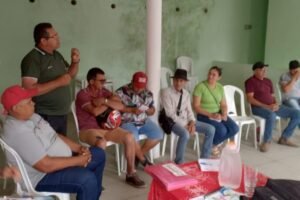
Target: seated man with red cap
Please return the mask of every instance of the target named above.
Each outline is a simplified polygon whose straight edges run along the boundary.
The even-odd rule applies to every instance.
[[[122,121],[121,128],[133,133],[136,141],[136,149],[141,149],[141,151],[135,151],[140,153],[136,153],[136,166],[140,162],[144,166],[153,164],[147,159],[144,154],[146,153],[155,146],[156,146],[163,137],[163,133],[159,126],[148,117],[151,116],[155,113],[155,110],[153,96],[152,92],[146,88],[147,82],[147,75],[143,72],[137,72],[133,75],[131,83],[125,85],[119,88],[116,92],[119,97],[124,105],[123,109],[121,111],[123,112],[122,117]],[[142,147],[138,144],[140,134],[144,134],[148,137]]]
[[[24,163],[33,187],[38,191],[69,193],[77,193],[77,200],[98,200],[101,194],[103,170],[105,165],[105,153],[103,149],[95,147],[87,148],[76,143],[64,136],[56,133],[52,127],[39,115],[34,113],[34,103],[31,98],[37,94],[37,89],[25,89],[17,85],[8,88],[4,91],[1,97],[1,101],[8,114],[3,127],[4,132],[2,136],[3,140],[19,154]],[[16,165],[15,159],[8,155],[8,162]]]

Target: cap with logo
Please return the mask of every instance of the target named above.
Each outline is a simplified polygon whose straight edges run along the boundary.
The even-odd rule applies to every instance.
[[[133,86],[137,88],[142,89],[146,88],[147,82],[148,79],[146,74],[143,72],[137,72],[133,75],[132,80],[132,82]]]
[[[6,110],[9,111],[13,106],[17,104],[21,101],[32,97],[36,95],[38,91],[37,89],[25,89],[18,85],[15,85],[8,87],[2,94],[1,98],[1,102]]]

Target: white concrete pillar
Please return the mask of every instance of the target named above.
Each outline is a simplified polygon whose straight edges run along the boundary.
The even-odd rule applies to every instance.
[[[155,103],[155,106],[157,110],[156,114],[151,118],[157,122],[157,117],[159,106],[160,79],[161,59],[161,46],[162,24],[162,0],[147,0],[147,36],[146,59],[146,71],[148,78],[148,89],[153,92],[154,99]],[[154,150],[154,157],[159,157],[159,144]]]

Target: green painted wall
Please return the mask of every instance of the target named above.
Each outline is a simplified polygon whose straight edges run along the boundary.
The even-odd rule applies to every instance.
[[[282,69],[287,70],[289,61],[295,59],[300,60],[300,55],[299,51],[300,45],[300,39],[299,35],[300,31],[299,21],[300,15],[299,9],[300,5],[300,0],[290,0],[286,1],[278,0],[271,0],[269,4],[268,20],[267,31],[266,48],[265,53],[265,61],[270,64],[270,67],[277,69]]]
[[[168,12],[163,15],[164,19],[163,46],[162,65],[175,69],[175,57],[182,55],[187,55],[193,58],[197,74],[200,80],[206,77],[207,70],[211,65],[213,60],[241,63],[251,63],[264,58],[264,52],[266,19],[268,2],[267,0],[203,0],[197,1],[191,0],[183,1],[169,0],[164,2],[164,11]],[[251,25],[252,29],[245,29],[245,25]],[[176,7],[180,8],[179,12],[174,11]],[[204,13],[204,8],[207,8],[208,12]]]
[[[99,66],[105,70],[108,77],[114,80],[115,88],[129,81],[133,72],[137,70],[143,70],[145,66],[146,0],[78,0],[78,5],[72,6],[68,0],[38,0],[34,3],[24,0],[0,0],[0,25],[1,29],[0,46],[0,91],[12,84],[20,82],[20,62],[22,58],[33,46],[32,32],[35,24],[45,21],[51,22],[59,33],[61,40],[60,52],[69,60],[70,49],[76,46],[81,52],[80,76],[84,76],[89,68]],[[214,60],[244,63],[251,63],[264,58],[265,25],[268,2],[267,0],[167,0],[163,0],[163,24],[162,47],[162,65],[174,69],[176,57],[183,55],[189,56],[193,58],[197,76],[201,79],[205,78],[208,69]],[[244,26],[248,24],[252,25],[252,29],[246,30]],[[115,4],[116,8],[112,9],[110,4]],[[203,12],[206,7],[208,12]]]

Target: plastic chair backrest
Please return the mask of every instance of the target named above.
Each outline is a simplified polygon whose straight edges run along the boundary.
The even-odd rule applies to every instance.
[[[161,88],[165,88],[169,87],[172,83],[170,79],[171,76],[173,76],[173,71],[170,69],[165,67],[161,67],[161,76],[160,80]]]
[[[227,105],[228,111],[228,115],[231,116],[238,116],[237,107],[237,103],[235,100],[235,94],[238,94],[239,99],[241,116],[246,116],[245,107],[245,100],[243,91],[239,88],[235,86],[229,85],[225,85],[224,87],[224,91]]]
[[[176,68],[184,69],[187,70],[189,76],[193,76],[193,60],[189,57],[185,56],[181,56],[177,58],[177,64]]]
[[[76,113],[76,109],[75,102],[74,100],[71,104],[71,109],[75,125],[76,129],[77,136],[79,133],[79,126],[77,117]]]
[[[20,186],[18,182],[17,184],[17,193],[21,195],[27,194],[28,195],[36,195],[37,193],[33,187],[23,162],[17,152],[4,142],[2,138],[0,138],[0,143],[6,154],[9,153],[15,160],[18,168],[21,174],[24,185],[27,192],[22,191]],[[13,164],[11,163],[10,163],[8,164]]]
[[[91,146],[86,143],[80,141],[79,132],[79,126],[77,117],[76,113],[76,109],[75,102],[74,100],[71,104],[71,109],[75,125],[76,130],[76,134],[78,138],[79,143],[84,146],[88,147]]]

